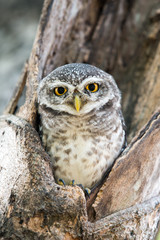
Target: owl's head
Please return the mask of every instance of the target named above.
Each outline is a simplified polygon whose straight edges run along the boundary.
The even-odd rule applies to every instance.
[[[112,106],[117,109],[120,107],[120,98],[121,98],[119,90],[112,76],[98,68],[87,64],[77,63],[72,63],[59,67],[53,71],[46,77],[40,82],[38,89],[38,101],[40,106],[48,109],[53,110],[60,112],[65,112],[69,114],[76,115],[83,115],[95,110],[96,111],[102,109],[106,106]]]

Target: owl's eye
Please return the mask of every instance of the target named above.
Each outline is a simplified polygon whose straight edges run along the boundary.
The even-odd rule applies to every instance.
[[[87,90],[93,93],[99,90],[99,85],[96,83],[90,83],[92,84],[88,84],[86,87]]]
[[[63,87],[56,87],[54,90],[55,95],[60,96],[61,96],[67,92],[67,88]]]

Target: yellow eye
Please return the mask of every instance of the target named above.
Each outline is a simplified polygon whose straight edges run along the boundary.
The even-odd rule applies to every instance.
[[[94,92],[98,91],[99,89],[99,85],[96,83],[90,83],[92,84],[88,84],[86,87],[87,90],[93,93]]]
[[[56,87],[54,90],[55,95],[60,96],[61,96],[67,92],[67,88],[61,87]]]

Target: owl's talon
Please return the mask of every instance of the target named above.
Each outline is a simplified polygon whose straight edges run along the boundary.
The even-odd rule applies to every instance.
[[[87,188],[85,188],[84,191],[85,195],[89,197],[91,193],[91,189]]]
[[[84,191],[85,195],[89,197],[91,193],[91,190],[88,188],[83,188],[85,187],[81,184],[77,184],[77,186],[78,186]]]
[[[75,186],[76,184],[75,180],[72,180],[70,183],[70,185]]]
[[[63,179],[59,179],[58,182],[59,185],[66,186],[66,184],[64,180]]]

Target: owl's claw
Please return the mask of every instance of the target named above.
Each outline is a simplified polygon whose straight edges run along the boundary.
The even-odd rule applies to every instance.
[[[91,195],[91,190],[88,188],[84,188],[82,184],[76,184],[75,180],[72,180],[69,185],[76,186],[78,186],[84,191],[85,195],[89,197],[90,193]]]
[[[69,185],[75,186],[76,184],[75,180],[72,180]]]
[[[63,179],[59,179],[57,183],[60,185],[65,186],[66,186],[66,184],[64,180]]]
[[[78,186],[84,191],[85,195],[85,196],[89,197],[91,193],[91,190],[88,188],[83,188],[85,187],[81,184],[77,184],[77,186]]]
[[[84,189],[85,195],[89,197],[91,193],[91,189],[87,188]]]
[[[82,184],[76,184],[75,180],[72,180],[69,185],[74,186],[78,186],[84,191],[85,195],[89,197],[91,193],[91,190],[88,188],[84,188]],[[66,184],[64,180],[63,179],[59,179],[57,182],[59,185],[66,186]]]

